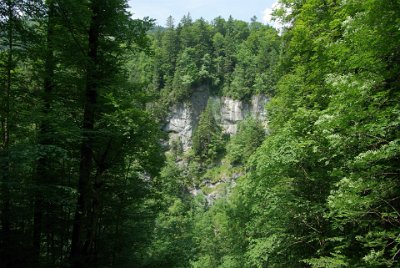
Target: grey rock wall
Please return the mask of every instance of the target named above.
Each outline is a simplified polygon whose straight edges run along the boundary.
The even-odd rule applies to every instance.
[[[220,122],[224,132],[230,135],[236,134],[239,122],[250,116],[254,118],[260,119],[261,121],[266,122],[266,117],[265,106],[268,100],[264,95],[256,95],[252,96],[251,100],[247,102],[236,100],[226,97],[221,97],[220,100],[221,104],[220,113]]]
[[[266,123],[267,121],[265,109],[265,105],[268,101],[267,97],[263,95],[259,95],[253,96],[248,102],[233,99],[226,97],[222,97],[210,96],[206,87],[199,87],[192,95],[190,99],[185,102],[178,103],[172,106],[166,120],[163,130],[169,134],[169,145],[174,141],[181,141],[183,152],[188,151],[191,147],[192,136],[198,124],[200,115],[205,108],[208,101],[212,101],[217,110],[215,112],[216,119],[226,134],[232,135],[236,134],[239,122],[250,116],[257,118]]]

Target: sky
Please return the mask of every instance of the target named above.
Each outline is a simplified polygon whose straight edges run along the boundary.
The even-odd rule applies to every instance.
[[[128,0],[134,18],[142,18],[147,16],[156,20],[156,24],[164,26],[169,15],[171,15],[177,24],[183,16],[190,13],[193,20],[203,17],[205,20],[210,21],[218,16],[221,16],[227,19],[231,14],[234,19],[249,21],[255,14],[260,22],[272,24],[270,21],[271,17],[270,15],[274,4],[277,0]]]

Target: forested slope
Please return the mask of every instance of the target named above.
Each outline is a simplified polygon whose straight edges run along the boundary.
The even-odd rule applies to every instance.
[[[251,23],[218,17],[211,22],[186,16],[177,24],[169,17],[166,27],[155,27],[150,20],[131,20],[124,0],[58,1],[9,0],[0,2],[0,77],[1,81],[0,212],[0,267],[399,267],[400,241],[400,2],[396,0],[281,0],[275,15],[285,27],[278,31],[253,19]],[[184,150],[178,140],[166,144],[167,135],[161,131],[171,108],[179,103],[188,103],[200,88],[210,97],[194,126],[189,148]],[[266,107],[268,123],[249,116],[240,122],[235,135],[225,133],[218,116],[217,98],[227,98],[244,103],[260,93],[269,100]],[[210,199],[209,194],[217,190],[219,194]]]
[[[224,172],[224,166],[240,175],[236,185],[226,197],[222,197],[209,208],[198,195],[190,202],[184,194],[176,195],[168,211],[161,214],[156,227],[157,237],[154,256],[163,256],[164,266],[229,267],[397,267],[399,255],[399,128],[399,1],[282,1],[282,7],[275,14],[288,25],[280,38],[261,34],[264,40],[276,40],[278,49],[273,51],[262,48],[257,54],[267,53],[275,65],[261,64],[268,69],[253,69],[245,62],[256,63],[257,56],[248,61],[241,57],[252,53],[233,53],[234,71],[218,79],[224,86],[218,88],[218,94],[241,98],[258,91],[237,91],[236,89],[248,89],[247,82],[254,86],[258,80],[246,80],[246,76],[271,77],[262,83],[267,90],[262,92],[274,97],[267,106],[269,121],[269,134],[256,151],[250,149],[250,156],[244,149],[256,135],[248,130],[233,137],[223,147],[221,160],[208,150],[196,152],[198,136],[194,136],[194,154],[199,153],[200,163],[206,163],[206,170],[193,168],[194,164],[180,170],[172,160],[160,176],[170,182],[177,177],[182,181],[220,176]],[[207,133],[215,133],[215,129],[204,128],[198,135],[208,137]],[[245,41],[244,45],[248,50],[252,46]],[[272,56],[275,51],[279,52],[278,58]],[[212,163],[218,163],[217,172]],[[181,71],[179,64],[176,71]],[[179,77],[189,74],[184,72]],[[233,161],[237,156],[240,161]]]

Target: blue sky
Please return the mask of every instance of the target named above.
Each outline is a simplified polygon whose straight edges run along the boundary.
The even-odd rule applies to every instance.
[[[170,14],[174,17],[176,24],[178,23],[183,16],[189,12],[194,20],[195,19],[202,17],[208,21],[210,21],[219,15],[227,19],[231,15],[236,19],[247,21],[249,21],[255,14],[260,22],[268,23],[270,16],[267,15],[271,10],[273,5],[276,0],[246,0],[242,1],[238,0],[168,0],[164,1],[158,0],[128,0],[129,4],[131,8],[134,18],[142,18],[147,16],[156,19],[156,24],[164,26],[167,18]]]

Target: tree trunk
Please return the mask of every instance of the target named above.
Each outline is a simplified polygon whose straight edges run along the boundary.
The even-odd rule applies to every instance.
[[[54,89],[54,85],[53,80],[55,64],[54,61],[54,48],[52,39],[54,34],[54,23],[55,9],[53,1],[49,1],[47,31],[47,44],[45,58],[44,90],[42,99],[43,101],[42,119],[39,126],[38,142],[41,150],[48,150],[48,145],[52,145],[51,136],[51,129],[49,116],[51,111],[51,107],[52,93]],[[36,180],[36,191],[34,204],[33,245],[34,259],[33,263],[36,267],[40,267],[40,260],[42,223],[44,204],[44,197],[41,189],[43,185],[47,184],[51,182],[50,165],[50,159],[46,152],[39,158],[37,163]]]
[[[84,115],[82,127],[82,141],[81,145],[78,193],[79,193],[74,220],[72,238],[70,257],[72,267],[91,267],[96,262],[92,259],[94,246],[94,237],[96,229],[90,222],[97,222],[97,220],[93,219],[94,215],[93,201],[93,177],[91,176],[93,163],[93,153],[92,149],[94,137],[93,133],[95,120],[95,114],[98,91],[98,87],[97,83],[98,77],[97,73],[98,67],[98,53],[100,21],[100,1],[94,0],[91,4],[92,17],[88,34],[88,63],[86,71],[86,84],[84,106]]]
[[[8,13],[8,54],[6,66],[6,80],[4,100],[2,112],[3,112],[1,120],[2,134],[2,148],[1,175],[1,187],[3,203],[1,214],[1,221],[2,229],[1,234],[2,246],[1,255],[2,262],[7,263],[8,256],[7,247],[10,243],[11,227],[10,221],[11,208],[10,185],[9,148],[10,140],[9,125],[10,103],[10,99],[12,79],[13,59],[13,22],[14,18],[13,9],[14,8],[13,1],[9,0],[7,1]]]

